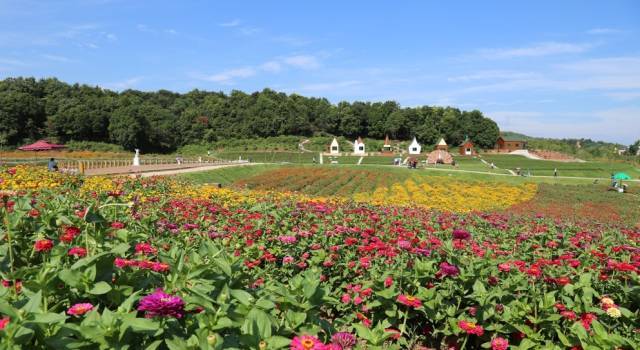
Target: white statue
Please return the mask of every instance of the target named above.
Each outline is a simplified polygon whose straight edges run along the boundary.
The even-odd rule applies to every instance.
[[[133,166],[140,166],[139,151],[139,149],[135,149],[135,155],[133,159]]]

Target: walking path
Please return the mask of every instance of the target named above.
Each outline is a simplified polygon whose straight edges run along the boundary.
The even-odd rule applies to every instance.
[[[105,175],[127,175],[131,174],[135,175],[139,174],[143,176],[166,175],[189,172],[210,170],[230,166],[235,166],[249,164],[248,162],[232,161],[228,162],[208,163],[171,164],[157,164],[134,166],[128,166],[101,168],[86,169],[84,174],[88,176]]]

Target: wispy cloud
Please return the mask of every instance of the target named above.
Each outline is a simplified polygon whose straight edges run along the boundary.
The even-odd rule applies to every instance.
[[[283,62],[291,66],[304,69],[315,69],[320,67],[320,63],[318,59],[314,56],[310,55],[293,55],[295,56],[284,57]]]
[[[482,57],[488,59],[507,59],[525,57],[536,57],[553,55],[577,53],[585,52],[594,47],[596,44],[588,43],[574,43],[552,42],[544,42],[522,47],[510,48],[487,48],[478,50],[477,54]]]
[[[344,88],[356,86],[361,84],[361,82],[357,80],[346,80],[348,81],[329,82],[310,84],[302,85],[299,90],[307,92],[314,92],[335,91],[333,90]]]
[[[137,24],[136,27],[136,29],[142,32],[152,32],[151,28],[148,26],[144,24]]]
[[[167,29],[163,32],[173,35],[175,35],[179,33],[174,29]]]
[[[9,58],[1,58],[0,56],[0,64],[11,66],[26,66],[27,64],[23,61],[17,59]]]
[[[506,71],[507,70],[489,70],[485,71],[481,71],[465,75],[456,76],[447,78],[448,82],[464,82],[480,80],[509,79],[527,79],[532,78],[537,76],[537,74],[532,72]]]
[[[587,31],[587,34],[596,35],[616,34],[620,33],[623,31],[622,30],[611,28],[594,28]]]
[[[269,61],[264,63],[260,66],[262,70],[266,71],[267,72],[276,73],[281,71],[282,69],[282,65],[280,62],[276,61]]]
[[[103,84],[105,86],[104,87],[115,90],[123,90],[135,88],[144,78],[145,77],[137,76],[139,77],[134,77],[126,79],[121,81]]]
[[[73,62],[73,60],[64,56],[48,54],[43,54],[42,57],[48,60],[57,62],[66,63]]]
[[[614,108],[589,112],[561,112],[517,111],[491,111],[484,113],[499,124],[501,129],[526,133],[532,136],[567,138],[586,138],[611,140],[625,144],[633,142],[640,132],[640,127],[637,122],[640,118],[640,108]]]
[[[227,70],[213,75],[201,77],[202,80],[204,80],[224,84],[231,84],[235,78],[247,78],[256,75],[256,70],[251,67],[242,67],[244,68],[239,68]]]
[[[640,91],[627,91],[625,92],[615,92],[607,93],[606,95],[611,98],[618,101],[625,101],[640,100]]]
[[[239,26],[242,22],[238,19],[235,19],[227,22],[219,23],[219,26],[224,27],[235,27]]]

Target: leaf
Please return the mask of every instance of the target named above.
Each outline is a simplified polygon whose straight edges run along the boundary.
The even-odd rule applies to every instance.
[[[165,342],[170,350],[181,350],[188,349],[187,343],[181,338],[175,336],[171,339],[165,339]]]
[[[129,244],[125,243],[120,243],[122,244],[119,244],[111,250],[111,253],[117,256],[125,254],[130,248],[131,247]]]
[[[562,343],[564,345],[568,347],[572,347],[573,345],[564,334],[563,332],[558,329],[556,329],[556,334],[557,332],[558,337]]]
[[[38,292],[31,296],[31,297],[27,303],[22,307],[22,310],[26,313],[32,313],[37,312],[39,311],[42,299],[42,295],[41,291],[38,291]]]
[[[155,331],[159,329],[159,324],[151,319],[141,318],[131,318],[124,321],[123,326],[127,328],[130,327],[135,332],[148,332]]]
[[[486,290],[483,283],[479,280],[476,280],[474,284],[473,283],[473,288],[474,294],[478,294],[477,295],[486,293]]]
[[[112,290],[112,287],[107,283],[103,281],[100,281],[95,284],[91,289],[87,291],[87,293],[95,295],[100,295],[105,294]]]
[[[81,272],[77,270],[63,269],[58,273],[58,277],[66,284],[71,287],[77,288],[80,284],[82,278],[82,274]]]
[[[268,347],[266,348],[271,349],[276,349],[285,348],[289,346],[291,342],[290,338],[286,338],[281,336],[274,336],[266,340]]]
[[[260,298],[255,304],[257,306],[265,310],[270,310],[276,307],[276,305],[270,300],[264,298]]]
[[[34,319],[30,322],[36,323],[47,324],[57,323],[66,320],[67,318],[68,317],[63,314],[51,313],[44,313],[40,314],[35,314],[35,315]]]
[[[153,342],[146,347],[145,350],[154,350],[158,348],[163,342],[162,340],[157,340]]]
[[[237,300],[244,305],[249,305],[251,304],[253,300],[253,296],[249,293],[245,291],[236,289],[230,289],[229,294]]]
[[[296,312],[288,309],[285,315],[285,318],[289,325],[291,329],[297,329],[306,320],[307,314],[303,312]]]
[[[231,265],[224,259],[219,257],[219,258],[214,259],[213,261],[220,270],[225,274],[230,277],[231,277],[232,273]]]
[[[360,324],[354,324],[353,326],[355,329],[358,336],[359,337],[368,341],[372,343],[375,341],[374,336],[371,330]]]
[[[579,280],[580,284],[583,286],[590,286],[592,277],[591,273],[584,273],[580,275]]]

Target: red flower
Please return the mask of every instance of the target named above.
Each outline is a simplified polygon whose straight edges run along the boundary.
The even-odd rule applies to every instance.
[[[53,242],[52,241],[47,239],[42,239],[44,240],[37,240],[34,245],[34,249],[38,252],[47,252],[51,250],[53,246]]]
[[[29,216],[35,218],[37,218],[40,214],[40,212],[36,209],[31,209],[29,212]]]
[[[473,322],[469,322],[464,320],[462,320],[458,322],[458,326],[464,331],[468,334],[474,334],[478,336],[482,336],[484,334],[484,330],[483,327],[478,325]]]
[[[95,307],[91,304],[89,303],[79,303],[74,305],[67,310],[68,315],[78,316],[82,315],[92,310]]]
[[[413,296],[402,294],[397,297],[397,301],[400,303],[410,307],[417,308],[421,306],[422,304],[421,300]]]
[[[385,278],[384,282],[384,286],[387,288],[390,288],[388,287],[392,286],[393,282],[393,278],[390,276],[389,276]]]
[[[588,331],[590,330],[590,326],[593,321],[597,319],[597,318],[594,314],[590,313],[585,313],[581,315],[580,321],[583,327]]]
[[[5,317],[1,319],[0,320],[0,330],[4,330],[6,327],[10,322],[10,318],[9,317]]]
[[[559,277],[555,279],[555,283],[561,286],[563,286],[571,283],[571,279],[569,277],[563,276],[564,277]]]
[[[86,256],[87,252],[85,248],[79,247],[71,247],[73,248],[69,249],[68,254],[69,256],[84,257]]]
[[[576,315],[573,311],[567,310],[565,311],[561,311],[560,314],[563,317],[569,320],[574,320],[578,317]]]

